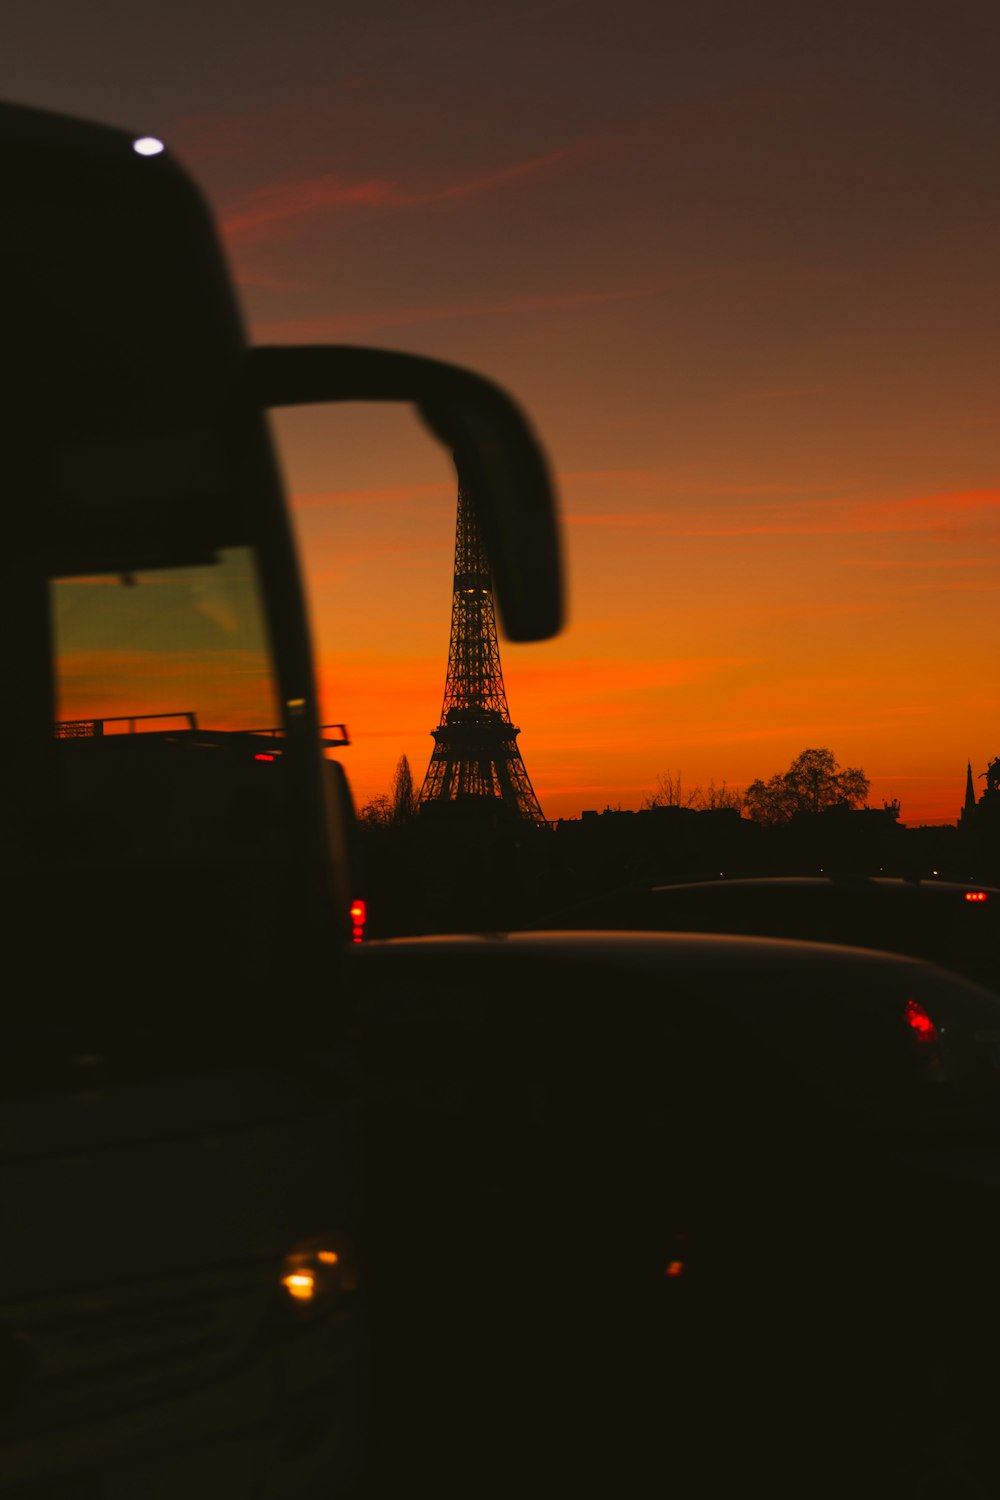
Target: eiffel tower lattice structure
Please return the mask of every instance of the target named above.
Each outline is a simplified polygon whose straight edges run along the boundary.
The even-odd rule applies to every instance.
[[[511,723],[501,669],[490,567],[482,541],[471,496],[459,482],[452,617],[447,673],[440,724],[432,733],[435,744],[419,798],[421,809],[449,803],[475,810],[502,810],[524,821],[540,824],[546,822],[517,745],[518,728]]]

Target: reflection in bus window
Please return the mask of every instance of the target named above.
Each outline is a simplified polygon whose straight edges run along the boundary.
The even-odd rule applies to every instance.
[[[57,722],[82,724],[108,720],[107,732],[126,732],[129,720],[139,716],[195,714],[200,728],[252,731],[277,724],[277,702],[252,556],[246,547],[218,552],[216,563],[132,574],[56,580],[51,589],[56,659]]]
[[[214,562],[133,574],[57,580],[51,590],[56,668],[56,771],[59,806],[56,858],[125,861],[271,855],[281,850],[282,748],[278,702],[252,553],[243,547],[219,551]]]

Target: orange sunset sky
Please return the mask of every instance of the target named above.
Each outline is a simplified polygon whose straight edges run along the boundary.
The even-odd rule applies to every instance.
[[[455,0],[171,5],[38,3],[6,20],[0,96],[161,135],[202,185],[217,216],[253,341],[379,343],[469,364],[500,380],[527,406],[547,447],[561,494],[569,587],[569,628],[551,643],[502,648],[507,690],[526,765],[548,818],[639,802],[668,768],[687,785],[771,776],[805,747],[822,745],[872,777],[871,803],[898,796],[905,822],[956,819],[969,756],[977,773],[1000,751],[1000,694],[992,655],[1000,559],[997,138],[1000,11],[994,4],[674,4]],[[405,408],[285,412],[274,420],[308,578],[325,717],[348,722],[354,744],[343,756],[359,802],[388,787],[400,753],[422,778],[440,708],[448,641],[455,490],[448,460]]]

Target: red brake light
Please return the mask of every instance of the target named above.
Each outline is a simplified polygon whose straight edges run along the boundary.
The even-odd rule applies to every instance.
[[[988,901],[988,893],[981,891],[967,891],[964,896],[965,902],[982,903]]]
[[[938,1041],[938,1030],[931,1018],[921,1004],[912,998],[907,1000],[905,1007],[905,1014],[906,1020],[918,1041],[932,1043]]]
[[[358,899],[352,902],[349,911],[350,920],[352,925],[352,942],[359,943],[363,940],[365,923],[367,914],[366,901]]]
[[[273,762],[276,758],[274,754],[268,753],[256,753],[254,756],[255,761],[268,762]]]

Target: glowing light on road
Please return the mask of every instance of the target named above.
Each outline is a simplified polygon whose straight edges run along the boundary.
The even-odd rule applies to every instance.
[[[162,153],[165,149],[164,143],[156,138],[150,137],[141,137],[133,141],[132,145],[135,152],[142,156],[153,156]]]

